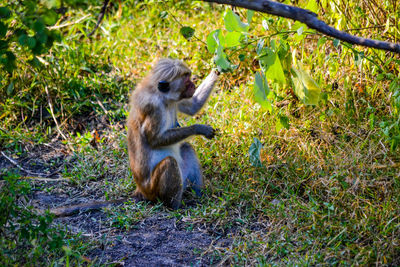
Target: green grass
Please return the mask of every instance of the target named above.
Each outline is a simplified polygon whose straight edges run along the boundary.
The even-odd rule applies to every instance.
[[[290,48],[321,87],[326,96],[319,107],[304,106],[293,96],[291,86],[270,85],[276,96],[274,104],[278,113],[270,114],[253,101],[253,72],[259,68],[253,61],[255,53],[251,46],[239,51],[247,57],[233,73],[223,75],[206,108],[193,118],[180,117],[181,124],[206,123],[218,129],[219,135],[213,140],[196,137],[191,139],[203,165],[207,190],[197,206],[171,212],[160,206],[137,206],[133,204],[108,212],[113,227],[131,229],[139,221],[161,210],[184,221],[192,229],[194,224],[211,229],[215,236],[232,238],[233,242],[229,248],[214,248],[218,258],[231,265],[379,265],[400,263],[400,191],[399,150],[393,144],[399,134],[397,122],[399,116],[395,93],[400,88],[399,57],[386,52],[345,45],[335,48],[330,40],[318,45],[319,35],[313,34],[298,42],[295,34],[288,34]],[[109,198],[129,195],[134,189],[127,162],[126,131],[119,123],[126,118],[129,92],[159,57],[175,57],[185,61],[201,79],[213,68],[212,57],[203,43],[195,39],[189,41],[179,34],[180,25],[193,26],[197,38],[204,41],[209,32],[223,27],[222,8],[198,2],[137,4],[133,1],[123,5],[121,18],[117,13],[118,6],[107,16],[93,38],[87,40],[82,31],[95,20],[93,16],[64,29],[64,40],[53,47],[50,54],[42,59],[50,64],[38,72],[22,64],[14,79],[18,92],[1,102],[0,146],[9,152],[22,153],[26,144],[43,143],[58,135],[44,91],[46,85],[53,101],[54,114],[63,134],[68,137],[65,143],[72,156],[63,175],[85,191],[86,186],[104,193]],[[337,11],[327,10],[321,17],[336,27],[359,28],[363,25],[379,26],[382,21],[366,6],[360,7],[366,15],[356,9],[354,1],[339,1]],[[96,148],[91,146],[93,125],[82,129],[77,126],[77,118],[90,115],[106,117],[110,122],[109,129],[102,132]],[[264,167],[252,167],[248,152],[255,136],[262,142],[261,159]],[[273,28],[266,32],[260,24],[268,15],[255,14],[251,33],[260,37],[273,33]],[[400,28],[397,22],[389,21],[390,26],[384,36],[398,42]],[[380,27],[354,32],[365,37],[382,38]],[[277,131],[275,124],[280,114],[289,117],[290,128]],[[382,4],[381,17],[398,17],[398,12]],[[272,17],[278,27],[289,30],[293,22]],[[94,10],[75,11],[67,20],[74,21]],[[354,50],[365,52],[364,64],[356,65]],[[164,19],[159,10],[166,10],[171,13]]]

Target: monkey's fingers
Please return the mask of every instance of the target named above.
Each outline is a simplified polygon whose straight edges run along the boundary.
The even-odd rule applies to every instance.
[[[208,139],[213,139],[217,134],[218,136],[218,133],[216,129],[212,129],[212,132],[207,136],[205,137]]]

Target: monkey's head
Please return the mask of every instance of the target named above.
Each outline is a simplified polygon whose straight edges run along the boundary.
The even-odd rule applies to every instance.
[[[152,77],[153,81],[157,83],[157,87],[160,92],[168,99],[178,101],[182,99],[192,97],[196,89],[194,84],[191,79],[191,72],[189,68],[183,62],[179,60],[169,59],[162,59],[157,62],[152,71]]]

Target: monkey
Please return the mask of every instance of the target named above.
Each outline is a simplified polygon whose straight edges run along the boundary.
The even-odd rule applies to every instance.
[[[183,190],[192,188],[197,196],[201,196],[204,185],[201,165],[194,149],[185,139],[194,135],[202,135],[209,139],[215,137],[215,130],[209,125],[196,124],[185,127],[180,126],[177,119],[178,112],[193,116],[202,108],[208,99],[218,79],[219,73],[213,69],[196,90],[191,78],[191,71],[187,65],[178,59],[160,59],[145,78],[140,82],[132,92],[130,99],[130,110],[127,122],[127,138],[129,163],[136,185],[136,190],[133,194],[133,201],[148,200],[152,202],[160,200],[168,207],[175,209],[180,207]],[[116,200],[85,203],[51,209],[50,213],[58,217],[71,215],[75,213],[102,208],[114,204],[121,204],[129,200],[125,198]]]
[[[219,74],[213,69],[197,89],[191,79],[191,71],[186,64],[179,60],[171,59],[161,59],[155,65],[149,74],[138,85],[131,95],[130,102],[130,110],[127,122],[127,133],[129,162],[131,170],[137,186],[134,196],[139,199],[145,199],[153,202],[159,199],[168,207],[175,209],[180,206],[183,191],[188,188],[192,188],[199,197],[204,186],[201,165],[194,149],[185,139],[194,135],[202,135],[211,140],[215,135],[215,131],[210,125],[196,124],[184,127],[180,127],[176,117],[178,112],[193,116],[203,107],[210,95],[218,79]]]

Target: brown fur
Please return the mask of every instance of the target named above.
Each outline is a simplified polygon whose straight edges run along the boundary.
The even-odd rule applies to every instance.
[[[178,108],[181,101],[180,97],[185,89],[182,77],[191,73],[185,64],[177,60],[164,59],[159,61],[150,73],[137,87],[133,92],[130,101],[131,108],[127,123],[128,132],[127,137],[130,166],[137,186],[135,195],[153,201],[159,199],[169,206],[175,208],[179,206],[183,189],[183,182],[186,177],[180,177],[183,172],[182,167],[190,164],[179,163],[186,159],[181,159],[179,150],[180,142],[190,136],[200,134],[212,139],[215,131],[209,126],[196,124],[188,127],[174,128]],[[171,88],[168,93],[159,92],[157,85],[161,80],[169,82]],[[207,90],[212,90],[207,86]]]

